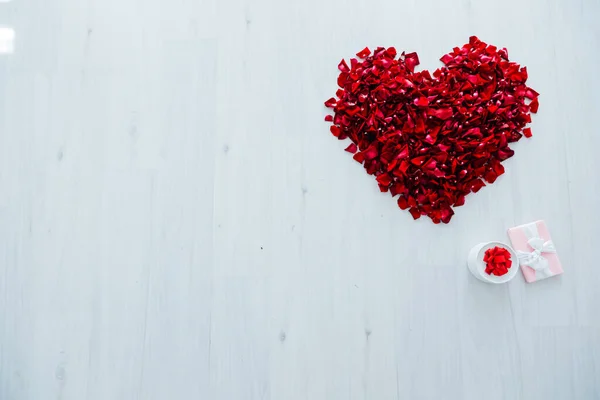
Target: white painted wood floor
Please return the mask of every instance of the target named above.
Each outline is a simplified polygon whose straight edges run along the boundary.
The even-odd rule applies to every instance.
[[[545,1],[245,0],[4,0],[0,2],[0,234],[0,400],[188,400],[487,399],[560,400],[600,399],[600,335],[599,198],[600,4],[597,0]],[[487,42],[508,48],[511,59],[528,66],[531,86],[540,92],[540,111],[532,124],[534,138],[517,143],[506,173],[496,183],[469,197],[448,226],[436,226],[424,218],[415,222],[398,208],[328,132],[323,101],[335,93],[338,61],[368,46],[384,45],[419,52],[423,68],[437,68],[439,57],[474,34]],[[507,240],[506,228],[541,218],[547,221],[564,265],[564,276],[528,285],[520,274],[509,285],[493,287],[474,280],[465,267],[466,252],[481,240]]]

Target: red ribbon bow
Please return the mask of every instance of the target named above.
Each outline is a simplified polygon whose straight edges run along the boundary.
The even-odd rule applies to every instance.
[[[486,264],[485,272],[489,275],[501,276],[507,273],[512,264],[510,252],[504,248],[498,247],[487,249],[483,259]]]

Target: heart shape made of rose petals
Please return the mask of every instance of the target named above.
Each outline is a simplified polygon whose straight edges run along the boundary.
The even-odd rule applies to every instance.
[[[501,162],[515,154],[508,144],[519,140],[523,135],[531,137],[531,129],[525,127],[538,108],[538,93],[526,85],[528,76],[526,68],[509,61],[507,50],[488,45],[474,36],[461,48],[457,47],[440,59],[444,65],[431,74],[426,70],[416,72],[415,67],[420,64],[416,53],[397,55],[395,48],[377,48],[372,55],[367,47],[350,60],[350,67],[343,59],[339,65],[338,89],[336,97],[326,101],[324,105],[334,109],[334,115],[325,116],[325,120],[333,123],[329,130],[340,140],[348,138],[353,142],[346,148],[362,164],[368,173],[375,176],[381,191],[398,196],[398,204],[401,209],[409,209],[414,219],[426,214],[436,223],[448,223],[454,213],[453,208],[464,204],[466,195],[480,190],[487,182],[492,183],[505,171]]]

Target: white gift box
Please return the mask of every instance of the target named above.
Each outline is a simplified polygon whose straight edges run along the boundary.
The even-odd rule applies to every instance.
[[[563,273],[562,265],[547,227],[544,220],[534,222],[518,226],[507,231],[512,244],[516,250],[524,277],[528,283],[535,282],[550,277],[559,275]]]

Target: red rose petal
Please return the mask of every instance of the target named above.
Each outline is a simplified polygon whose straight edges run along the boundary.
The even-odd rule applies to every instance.
[[[405,55],[405,63],[410,72],[414,71],[415,66],[419,65],[419,60],[418,56],[416,52],[414,52]]]
[[[404,185],[402,183],[396,182],[390,187],[390,191],[393,197],[394,196],[395,196],[402,193],[404,189]]]
[[[454,202],[453,206],[456,207],[464,205],[465,201],[465,196],[463,195],[464,196],[459,196],[455,203]]]
[[[488,171],[487,171],[485,175],[484,174],[485,180],[489,183],[494,183],[497,178],[497,174],[492,170]]]
[[[422,96],[417,99],[414,100],[415,105],[423,107],[429,105],[429,102],[427,98]]]
[[[453,115],[453,112],[451,108],[444,108],[442,109],[429,109],[428,112],[429,115],[434,116],[443,120],[445,120],[449,118]]]
[[[439,60],[441,61],[445,64],[447,65],[448,64],[453,60],[453,58],[450,54],[446,54]]]
[[[370,55],[371,53],[371,52],[368,47],[365,47],[365,48],[356,54],[356,56],[363,59]]]
[[[405,197],[403,196],[401,196],[398,200],[398,206],[403,210],[405,210],[410,207],[409,206],[407,201]]]
[[[355,154],[357,150],[357,148],[356,144],[352,143],[344,150],[346,151]]]
[[[337,101],[335,98],[331,98],[324,103],[326,107],[332,108],[336,105]]]
[[[338,67],[339,70],[343,72],[349,72],[350,70],[350,69],[347,64],[345,60],[342,59],[339,64]]]
[[[421,214],[418,209],[419,208],[413,207],[409,209],[409,211],[414,219],[416,220],[416,219],[420,218]]]
[[[481,179],[477,179],[471,184],[471,188],[472,192],[477,193],[485,184]]]
[[[530,106],[530,111],[533,113],[537,113],[539,107],[539,103],[537,99],[537,98],[533,100],[532,100],[529,106]]]
[[[426,156],[419,156],[421,157],[416,157],[411,160],[411,163],[417,166],[419,166],[423,165],[425,161],[426,161],[428,157]]]
[[[376,179],[381,186],[389,186],[392,181],[392,179],[389,175],[384,173],[385,174],[378,175]]]
[[[454,212],[450,207],[441,210],[441,221],[448,224],[454,214]]]
[[[523,133],[525,137],[529,138],[532,137],[531,129],[529,128],[525,128],[524,130],[523,128]]]
[[[364,162],[364,153],[360,152],[355,154],[354,155],[353,157],[357,162],[362,163]]]
[[[372,144],[368,149],[364,151],[365,159],[367,160],[371,160],[377,157],[378,155],[378,150],[376,145],[374,144]]]
[[[530,88],[526,88],[525,97],[526,97],[533,100],[534,99],[538,97],[539,95],[536,91]]]

